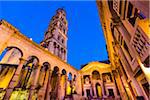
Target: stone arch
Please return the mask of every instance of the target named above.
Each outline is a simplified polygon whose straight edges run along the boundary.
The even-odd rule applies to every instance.
[[[17,82],[14,87],[14,89],[12,93],[10,98],[13,99],[18,99],[22,97],[22,99],[27,99],[28,96],[31,96],[29,95],[31,91],[30,89],[33,88],[34,84],[35,86],[38,80],[37,81],[38,74],[37,76],[39,60],[36,56],[32,55],[33,56],[29,56],[24,64],[22,69],[21,70],[20,75],[19,73],[19,78]],[[16,95],[18,96],[15,96]]]
[[[51,66],[50,66],[49,62],[44,62],[42,65],[42,66],[48,68],[46,69],[50,69]]]
[[[58,91],[59,77],[59,70],[58,66],[55,66],[53,69],[50,83],[51,87],[50,94],[50,99],[56,99]]]
[[[92,79],[97,80],[101,79],[100,78],[100,73],[96,70],[95,69],[92,73]]]
[[[24,65],[21,71],[20,77],[18,83],[16,87],[18,88],[25,89],[29,89],[33,82],[35,77],[36,77],[35,74],[36,73],[39,61],[39,60],[36,56],[32,55],[34,56],[29,56],[24,64]]]
[[[17,47],[13,46],[9,46],[5,48],[0,56],[0,57],[2,60],[0,62],[1,62],[0,67],[0,88],[5,89],[7,88],[17,68],[19,64],[20,60],[20,59],[23,55],[23,54],[22,50]]]
[[[39,89],[44,86],[44,84],[48,74],[50,73],[48,72],[50,68],[50,64],[48,62],[44,62],[41,67],[39,76],[38,81],[38,87]]]
[[[2,53],[0,57],[1,61],[1,63],[14,64],[19,64],[19,60],[20,61],[19,59],[24,56],[23,55],[23,54],[22,50],[17,47],[13,46],[9,46],[5,48]]]
[[[23,51],[19,48],[15,46],[9,46],[6,48],[15,48],[20,51],[21,55],[22,57],[23,55]]]
[[[62,69],[62,75],[66,75],[67,73],[65,69]]]
[[[31,57],[30,55],[27,59],[28,61],[34,59],[36,59],[38,64],[39,62],[39,58],[33,55]]]

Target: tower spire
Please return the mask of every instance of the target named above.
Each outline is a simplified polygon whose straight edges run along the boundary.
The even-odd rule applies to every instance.
[[[52,53],[60,58],[65,61],[67,61],[67,38],[68,24],[66,18],[66,13],[64,9],[62,8],[58,8],[56,11],[56,13],[52,18],[48,27],[47,31],[45,33],[44,39],[41,43],[41,47],[42,46],[46,48]]]

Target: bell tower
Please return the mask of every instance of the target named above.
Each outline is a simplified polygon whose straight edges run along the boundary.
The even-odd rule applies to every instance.
[[[67,38],[68,24],[66,18],[66,13],[63,8],[60,8],[56,10],[56,13],[52,18],[48,27],[47,31],[45,32],[44,39],[40,44],[42,46],[45,48],[46,48],[52,53],[60,58],[65,61],[67,61]]]

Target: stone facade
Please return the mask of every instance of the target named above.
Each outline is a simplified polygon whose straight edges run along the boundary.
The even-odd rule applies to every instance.
[[[139,2],[122,1],[118,2],[117,0],[112,1],[108,0],[109,1],[103,0],[105,1],[97,1],[98,10],[99,10],[100,19],[106,41],[107,47],[110,63],[102,62],[98,61],[89,63],[83,66],[82,66],[81,70],[77,70],[72,66],[67,63],[67,38],[68,24],[66,18],[66,12],[62,9],[58,9],[52,19],[45,34],[44,39],[40,44],[41,45],[37,44],[19,32],[15,27],[4,20],[0,20],[0,54],[5,54],[0,62],[0,99],[9,100],[50,100],[87,100],[85,99],[94,100],[100,99],[107,100],[121,100],[134,100],[138,99],[143,100],[148,100],[149,98],[148,89],[150,81],[150,72],[148,58],[149,60],[149,34],[150,34],[148,29],[149,25],[149,17],[145,11],[148,11],[147,7],[143,7],[144,2],[137,3]],[[128,12],[132,11],[132,13]]]
[[[120,97],[118,93],[119,93],[116,87],[115,80],[112,72],[111,65],[109,64],[98,62],[92,62],[86,65],[79,71],[81,75],[82,85],[82,96],[86,98],[88,97],[90,100],[93,99],[99,98],[100,99],[109,99],[107,98],[111,99],[115,98],[116,99],[120,99]]]
[[[111,63],[113,71],[115,75],[116,83],[118,87],[121,96],[123,100],[132,99],[137,99],[148,100],[149,98],[149,86],[150,82],[149,53],[149,47],[150,41],[149,43],[150,33],[149,28],[150,24],[149,13],[149,1],[143,1],[117,0],[106,0],[104,1],[97,1],[98,10],[99,10],[100,19],[107,45],[107,49]]]

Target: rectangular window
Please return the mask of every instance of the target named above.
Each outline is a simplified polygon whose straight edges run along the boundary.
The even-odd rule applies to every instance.
[[[144,66],[148,68],[150,67],[150,61],[149,63],[150,59],[150,56],[149,56],[145,59],[144,64]]]
[[[133,5],[129,2],[128,11],[127,16],[128,20],[133,27],[134,27],[136,19],[138,15],[138,10],[139,9],[135,8],[134,16],[132,16]]]
[[[90,89],[86,89],[87,98],[88,97],[90,96]]]
[[[129,51],[128,47],[125,42],[124,40],[124,48],[129,56],[131,61],[132,61],[133,58],[132,57]]]
[[[132,14],[133,5],[129,2],[127,15],[127,18],[129,18],[133,15]]]
[[[122,0],[120,1],[119,10],[119,14],[121,15],[122,4]]]
[[[124,11],[124,15],[123,19],[125,20],[126,13],[126,9],[127,1],[125,0]]]
[[[114,96],[114,94],[113,89],[108,89],[109,95],[110,96]]]

